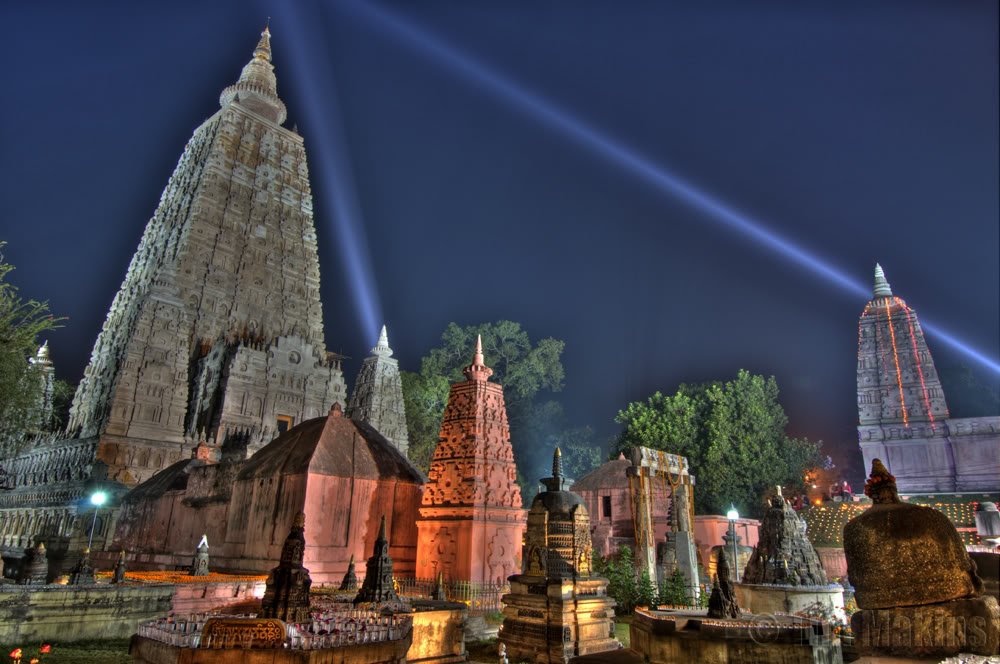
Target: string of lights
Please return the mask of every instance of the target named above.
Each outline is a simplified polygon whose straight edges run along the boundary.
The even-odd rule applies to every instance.
[[[901,375],[894,326],[889,299],[886,299],[885,304],[886,313],[888,317],[889,328],[896,374],[897,384],[900,398],[902,415],[904,426],[908,426],[908,417]]]
[[[922,391],[923,399],[927,415],[929,418],[932,431],[936,431],[936,426],[933,412],[932,411],[922,369],[920,356],[918,350],[914,329],[912,322],[911,309],[903,302],[903,307],[906,314],[906,318],[915,362]]]

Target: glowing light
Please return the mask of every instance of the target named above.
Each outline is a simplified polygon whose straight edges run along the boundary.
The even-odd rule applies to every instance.
[[[662,192],[682,201],[705,215],[706,219],[736,231],[793,263],[800,265],[847,293],[870,297],[869,287],[850,277],[840,270],[772,230],[760,221],[720,200],[630,147],[609,137],[544,97],[514,82],[427,31],[416,26],[390,11],[371,3],[352,0],[341,5],[377,24],[424,55],[466,79],[480,85],[493,96],[626,170]],[[1000,374],[1000,363],[926,322],[924,328],[958,351],[995,372]]]
[[[908,418],[902,382],[896,342],[890,304],[890,300],[886,299],[885,304],[889,327],[898,388],[900,397],[902,414],[904,426],[908,426]],[[895,301],[898,298],[891,298]]]
[[[889,381],[886,357],[880,330],[880,326],[876,320],[875,328],[876,338],[876,342],[878,350],[878,356],[879,364],[881,368],[883,376],[883,384],[888,385]]]
[[[105,504],[107,499],[107,494],[102,491],[98,491],[90,496],[90,503],[96,507],[99,507]]]
[[[739,519],[739,514],[735,507],[733,505],[727,513],[727,519],[731,521],[735,521]]]
[[[911,310],[903,302],[903,307],[906,314],[906,319],[909,331],[914,358],[916,365],[921,386],[923,399],[926,412],[930,420],[932,431],[936,431],[936,427],[922,370],[921,361],[918,351],[911,315]]]
[[[328,38],[317,21],[302,21],[297,11],[298,3],[288,2],[277,5],[278,11],[283,12],[283,24],[287,24],[288,45],[294,60],[286,69],[295,76],[300,90],[313,90],[317,81],[322,81],[326,92],[322,105],[312,95],[302,99],[300,104],[311,134],[310,151],[314,177],[319,181],[317,188],[325,198],[333,202],[332,218],[326,219],[326,226],[334,230],[336,248],[350,285],[353,302],[367,338],[374,339],[384,321],[361,209],[357,199],[352,166],[341,118],[334,73],[330,64],[333,56],[317,57],[306,50],[306,44],[328,44]]]

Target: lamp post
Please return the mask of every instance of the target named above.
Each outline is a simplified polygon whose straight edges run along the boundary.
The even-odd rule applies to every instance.
[[[730,509],[727,513],[727,517],[729,521],[729,533],[732,545],[733,553],[733,565],[735,572],[735,578],[736,582],[740,582],[740,576],[738,556],[737,539],[735,526],[736,522],[739,518],[739,514],[735,507],[731,505]]]
[[[108,495],[103,491],[97,491],[90,496],[90,504],[94,505],[95,509],[89,536],[88,549],[92,548],[92,545],[97,515],[100,507],[105,504]]]

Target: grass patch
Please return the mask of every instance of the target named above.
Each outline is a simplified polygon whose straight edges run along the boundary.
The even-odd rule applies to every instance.
[[[46,664],[131,664],[131,658],[128,653],[129,639],[116,640],[88,641],[83,642],[62,644],[53,643],[51,652],[45,655],[42,661]],[[0,645],[0,655],[5,657],[16,647],[21,647],[23,651],[22,662],[27,662],[37,654],[40,644],[20,644],[19,646],[9,645]]]
[[[632,621],[632,615],[615,618],[615,636],[622,644],[626,648],[630,647],[630,625]]]

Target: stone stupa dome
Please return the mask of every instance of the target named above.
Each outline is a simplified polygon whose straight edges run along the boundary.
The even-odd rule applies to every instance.
[[[982,595],[983,585],[956,529],[943,513],[930,507],[904,503],[899,499],[894,479],[879,459],[875,459],[864,491],[875,502],[872,507],[847,523],[844,529],[844,545],[850,581],[854,587],[857,604],[862,609],[877,609],[932,604]]]

